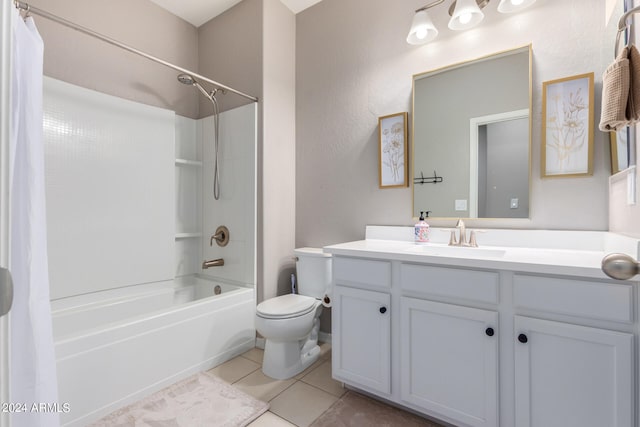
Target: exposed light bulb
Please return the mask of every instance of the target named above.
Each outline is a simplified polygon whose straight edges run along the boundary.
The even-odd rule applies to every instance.
[[[464,13],[459,16],[459,22],[464,25],[470,22],[472,17],[472,14],[470,13]]]
[[[407,37],[407,42],[414,45],[427,43],[437,37],[438,31],[425,10],[419,10],[414,17],[411,28]]]
[[[498,12],[503,13],[511,13],[518,12],[530,6],[536,2],[536,0],[500,0],[500,4],[498,6]]]

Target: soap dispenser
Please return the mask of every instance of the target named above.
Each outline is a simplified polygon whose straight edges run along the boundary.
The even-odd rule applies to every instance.
[[[425,217],[428,218],[428,216],[431,211],[421,211],[418,223],[416,224],[414,229],[415,231],[414,236],[415,242],[421,244],[429,242],[429,235],[430,231],[429,226],[425,220]]]

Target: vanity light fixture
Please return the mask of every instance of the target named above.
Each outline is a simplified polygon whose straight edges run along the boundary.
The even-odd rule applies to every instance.
[[[417,45],[426,43],[434,39],[438,35],[438,31],[428,14],[427,9],[438,5],[444,2],[444,0],[437,0],[415,11],[415,15],[412,22],[411,28],[407,37],[407,43]]]
[[[481,22],[484,18],[484,14],[481,9],[489,3],[489,0],[456,0],[451,6],[449,10],[451,17],[448,26],[451,30],[464,30],[472,28]]]
[[[517,12],[535,3],[536,0],[501,0],[497,10],[502,13],[510,13]]]
[[[480,10],[488,4],[490,0],[454,0],[449,9],[449,13],[451,19],[448,25],[450,29],[457,30],[463,30],[468,29],[478,24],[484,17],[484,13]],[[438,35],[438,31],[428,14],[426,10],[441,4],[446,0],[436,0],[416,10],[409,33],[407,37],[407,43],[415,45],[423,44],[432,40]],[[509,1],[527,3],[533,0],[511,0]]]

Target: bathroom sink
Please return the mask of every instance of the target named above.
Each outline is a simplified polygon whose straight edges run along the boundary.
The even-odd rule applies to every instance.
[[[426,255],[447,256],[472,257],[482,257],[480,258],[489,257],[498,258],[504,256],[507,251],[503,249],[480,247],[465,247],[431,244],[430,244],[428,245],[415,245],[406,250],[409,252],[418,253]]]

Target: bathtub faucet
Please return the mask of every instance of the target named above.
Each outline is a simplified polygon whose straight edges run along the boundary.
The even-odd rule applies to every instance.
[[[202,267],[202,269],[207,269],[213,267],[220,266],[224,266],[224,259],[220,258],[220,259],[211,260],[207,260],[203,262]]]

